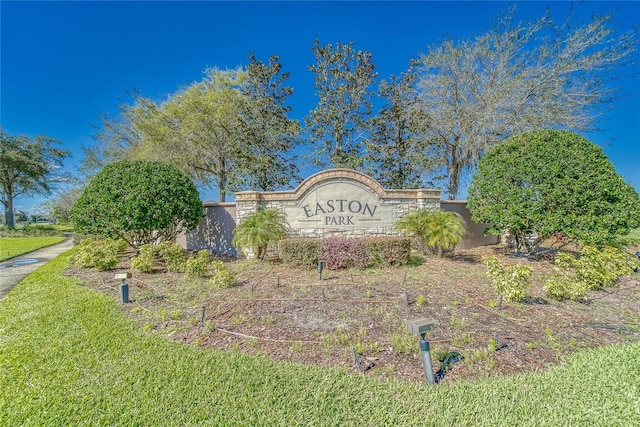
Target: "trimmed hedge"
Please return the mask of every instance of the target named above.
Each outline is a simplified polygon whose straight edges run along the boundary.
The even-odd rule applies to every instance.
[[[306,267],[312,267],[317,264],[320,254],[320,249],[322,241],[318,239],[304,238],[289,238],[278,241],[278,250],[280,259],[284,262],[293,266]]]
[[[284,262],[294,266],[303,267],[314,267],[320,259],[324,260],[326,268],[333,270],[344,268],[363,268],[377,266],[388,267],[408,264],[410,260],[411,246],[411,239],[407,237],[389,236],[381,237],[355,238],[345,238],[339,237],[323,239],[301,238],[292,238],[281,240],[278,244],[279,257]]]
[[[384,236],[386,237],[373,237],[365,239],[365,244],[369,258],[369,266],[380,266],[385,267],[403,265],[410,263],[411,245],[411,239],[407,237]]]

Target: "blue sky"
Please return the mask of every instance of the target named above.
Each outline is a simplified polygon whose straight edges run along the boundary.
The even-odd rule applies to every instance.
[[[372,52],[380,79],[405,71],[409,61],[446,36],[464,39],[488,30],[500,12],[510,5],[517,4],[519,17],[541,18],[548,6],[557,20],[567,17],[571,2],[224,2],[23,2],[1,1],[0,123],[9,134],[46,135],[59,139],[74,155],[64,166],[72,174],[82,158],[81,145],[92,145],[93,124],[99,123],[98,116],[104,113],[114,114],[121,100],[128,101],[126,90],[136,88],[144,95],[160,99],[202,77],[207,67],[231,68],[246,65],[249,51],[265,62],[271,54],[278,54],[285,70],[292,74],[287,83],[296,90],[290,101],[293,117],[302,119],[316,104],[312,75],[306,68],[315,61],[310,49],[316,37],[322,44],[354,41],[356,48]],[[585,136],[603,147],[619,173],[640,192],[640,81],[640,76],[619,80],[626,96],[607,109],[601,124],[607,131]],[[613,12],[620,29],[626,31],[640,24],[640,1],[610,2],[588,1],[574,4],[576,22],[589,19],[590,15]],[[16,209],[31,210],[41,202],[42,198],[17,198]],[[634,69],[625,69],[626,74],[638,73],[640,68],[637,64]],[[203,198],[216,198],[216,193],[204,193]]]

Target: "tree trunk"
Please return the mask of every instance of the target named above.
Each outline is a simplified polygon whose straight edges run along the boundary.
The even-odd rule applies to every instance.
[[[14,216],[14,212],[13,199],[12,195],[8,195],[5,203],[3,200],[3,204],[5,208],[5,222],[6,226],[10,229],[12,229],[15,227]]]
[[[226,169],[226,164],[225,160],[222,156],[219,160],[220,164],[220,171],[218,175],[218,180],[219,194],[220,202],[222,203],[226,202],[226,194],[227,190],[226,185],[227,178]]]
[[[455,200],[459,189],[460,169],[460,165],[453,163],[449,171],[448,195],[449,200]]]

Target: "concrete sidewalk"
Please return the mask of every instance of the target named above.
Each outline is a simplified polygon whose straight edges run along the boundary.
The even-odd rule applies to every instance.
[[[2,262],[0,262],[0,300],[17,284],[29,274],[46,263],[69,249],[73,247],[73,238],[69,233],[63,242],[31,252]]]

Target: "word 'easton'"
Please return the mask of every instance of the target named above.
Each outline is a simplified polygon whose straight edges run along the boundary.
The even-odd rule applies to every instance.
[[[377,206],[371,206],[367,203],[363,203],[357,200],[336,199],[334,200],[328,200],[323,203],[317,202],[313,208],[312,205],[306,205],[302,207],[307,218],[322,214],[343,213],[350,213],[355,214],[368,215],[373,218],[376,210]]]

